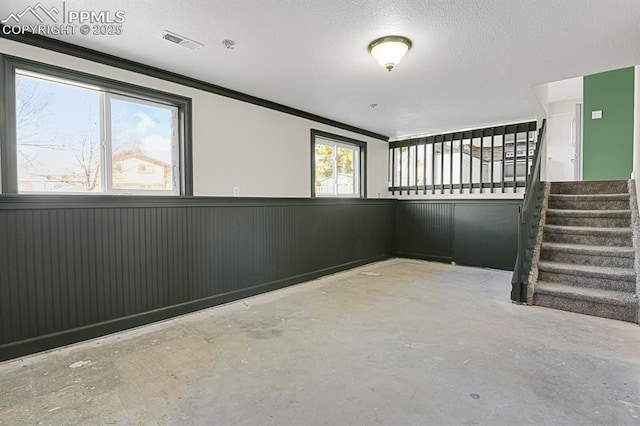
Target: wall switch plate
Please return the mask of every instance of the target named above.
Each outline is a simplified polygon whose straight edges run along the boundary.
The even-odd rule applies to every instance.
[[[594,110],[596,111],[592,111],[592,118],[593,120],[597,119],[601,119],[603,117],[603,113],[602,110]]]
[[[233,187],[233,196],[237,197],[240,196],[240,191],[239,187]]]

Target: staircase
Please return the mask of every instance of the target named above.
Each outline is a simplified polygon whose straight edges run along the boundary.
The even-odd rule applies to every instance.
[[[551,184],[539,253],[537,280],[533,286],[533,304],[558,309],[637,323],[639,307],[636,288],[635,253],[633,246],[633,234],[631,226],[631,205],[627,181],[603,181],[599,182],[560,182]]]

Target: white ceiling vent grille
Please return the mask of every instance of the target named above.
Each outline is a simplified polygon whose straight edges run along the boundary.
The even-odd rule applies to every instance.
[[[166,30],[162,38],[171,42],[190,49],[195,50],[200,48],[204,46],[203,44],[195,41],[188,38]]]

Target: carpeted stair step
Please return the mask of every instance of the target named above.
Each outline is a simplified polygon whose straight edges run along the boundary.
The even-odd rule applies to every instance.
[[[594,246],[590,245],[570,244],[543,242],[541,245],[540,260],[572,264],[580,264],[590,266],[596,266],[620,268],[634,268],[634,261],[635,253],[633,247]]]
[[[632,230],[629,228],[613,228],[607,227],[603,228],[548,225],[544,225],[543,241],[559,243],[606,246],[619,246],[632,247]]]
[[[561,283],[582,287],[595,289],[620,291],[634,293],[636,286],[636,276],[634,268],[621,268],[579,265],[574,264],[544,261],[538,262],[538,278],[540,281]]]
[[[628,210],[630,205],[629,200],[630,197],[628,193],[622,193],[618,194],[592,194],[588,195],[582,194],[550,194],[548,198],[548,209],[554,209],[585,210]]]
[[[559,182],[551,182],[550,194],[592,194],[596,193],[603,194],[609,194],[624,193],[628,192],[628,183],[624,180],[618,180],[614,181],[581,181]]]
[[[554,182],[550,184],[539,256],[536,260],[537,280],[533,288],[533,304],[552,308],[632,322],[638,322],[639,303],[636,293],[635,251],[633,245],[632,217],[628,181],[591,181],[587,182]]]
[[[557,209],[548,209],[546,213],[546,224],[552,225],[571,226],[608,227],[630,227],[631,219],[631,210],[579,210]]]
[[[573,286],[561,283],[538,281],[535,288],[534,304],[540,306],[602,317],[631,322],[637,322],[638,314],[638,299],[631,293],[608,290],[598,290]]]

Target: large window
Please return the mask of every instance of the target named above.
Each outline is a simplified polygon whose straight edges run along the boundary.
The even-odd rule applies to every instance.
[[[365,197],[365,172],[366,144],[359,141],[318,131],[312,129],[312,197]]]
[[[4,193],[93,193],[175,195],[191,193],[190,172],[187,126],[190,107],[188,99],[27,61],[4,59],[4,83],[9,89],[5,95],[5,118],[9,124],[15,123],[15,127],[4,132],[4,138],[7,142],[2,152],[2,185]]]

